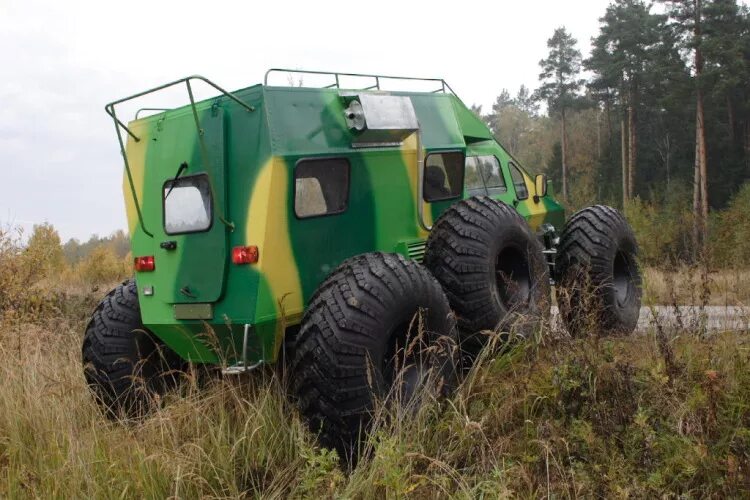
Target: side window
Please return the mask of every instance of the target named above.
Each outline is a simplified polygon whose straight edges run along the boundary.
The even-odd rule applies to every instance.
[[[507,190],[498,159],[494,156],[489,155],[478,157],[479,166],[489,195],[495,195],[507,192]]]
[[[345,211],[347,207],[349,194],[349,182],[350,164],[346,158],[325,158],[321,159],[305,159],[298,162],[295,169],[295,213],[297,217],[302,218],[341,213]]]
[[[428,154],[425,163],[423,185],[423,197],[425,201],[430,202],[446,200],[460,197],[462,193],[464,177],[464,155],[460,152],[440,152]]]
[[[483,195],[487,193],[479,166],[480,165],[480,161],[479,157],[470,156],[466,157],[465,166],[465,187],[466,191],[470,196]]]
[[[211,191],[208,176],[204,174],[198,174],[167,181],[163,186],[163,220],[165,232],[170,235],[200,232],[210,229],[212,222],[212,204]]]
[[[527,199],[528,197],[528,191],[523,174],[517,166],[513,162],[509,162],[509,168],[511,176],[515,189],[517,198],[520,200]]]

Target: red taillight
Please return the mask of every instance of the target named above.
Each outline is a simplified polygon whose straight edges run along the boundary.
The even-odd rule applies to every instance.
[[[232,253],[232,260],[234,264],[252,264],[258,262],[259,256],[258,246],[238,246],[233,248]]]
[[[134,267],[136,271],[141,272],[149,272],[155,270],[155,260],[153,256],[144,256],[140,257],[136,257],[134,260]]]

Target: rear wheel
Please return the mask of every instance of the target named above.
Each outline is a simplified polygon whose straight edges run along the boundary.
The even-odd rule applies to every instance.
[[[110,292],[98,305],[87,327],[84,337],[82,352],[85,378],[96,399],[110,417],[134,417],[143,415],[152,408],[157,398],[178,382],[183,362],[175,353],[149,332],[142,324],[135,281],[131,279],[123,283]]]
[[[460,201],[444,212],[434,225],[426,245],[425,265],[435,276],[443,287],[452,307],[456,313],[461,334],[461,347],[470,360],[476,357],[489,338],[484,332],[488,331],[510,332],[523,337],[529,336],[548,317],[550,292],[549,273],[540,242],[517,211],[504,203],[485,196],[479,196]]]
[[[355,257],[346,261],[327,278],[310,300],[295,347],[291,370],[292,391],[304,416],[324,446],[335,448],[343,460],[356,460],[359,439],[367,432],[376,399],[394,400],[403,405],[411,405],[429,394],[438,395],[450,392],[455,382],[455,326],[448,302],[439,284],[421,265],[394,254],[371,253]]]
[[[607,335],[629,335],[637,325],[641,303],[641,278],[637,262],[637,244],[632,230],[623,215],[612,207],[597,205],[579,211],[571,217],[560,238],[556,263],[558,290],[558,303],[562,320],[572,336],[580,336],[591,330]]]

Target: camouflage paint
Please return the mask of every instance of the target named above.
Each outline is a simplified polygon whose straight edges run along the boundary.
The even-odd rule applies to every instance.
[[[244,324],[252,325],[248,361],[275,361],[286,327],[300,322],[305,305],[322,280],[345,258],[369,251],[401,252],[408,256],[406,244],[423,241],[428,235],[417,223],[417,203],[424,203],[427,225],[456,200],[429,204],[418,199],[417,142],[414,134],[399,146],[352,149],[352,134],[346,126],[338,90],[255,86],[233,93],[256,109],[251,113],[224,96],[196,103],[205,149],[201,146],[190,105],[134,121],[128,125],[141,140],[128,139],[127,153],[146,228],[155,236],[150,238],[139,225],[133,197],[125,177],[124,192],[134,256],[154,255],[156,271],[135,273],[144,324],[185,359],[204,363],[235,362],[241,353]],[[497,198],[514,205],[535,229],[546,220],[559,226],[563,218],[562,208],[549,197],[517,201],[508,169],[509,154],[495,141],[487,127],[470,112],[458,98],[450,94],[392,92],[410,97],[420,123],[424,152],[459,150],[467,155],[493,154],[500,160],[508,191]],[[350,188],[348,209],[340,214],[301,219],[294,212],[294,169],[299,160],[318,157],[346,157],[350,163]],[[189,164],[182,176],[207,173],[214,191],[213,224],[207,232],[168,236],[163,226],[163,184],[174,177],[182,161]],[[211,303],[213,318],[205,320],[175,320],[175,305]],[[231,248],[255,244],[259,249],[259,261],[251,265],[234,265],[231,260]],[[177,247],[170,251],[159,246],[163,241],[176,241]],[[529,193],[534,193],[534,179],[524,173]],[[152,295],[143,294],[148,286],[154,290]]]

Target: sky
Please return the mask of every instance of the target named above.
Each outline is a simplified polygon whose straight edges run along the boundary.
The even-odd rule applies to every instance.
[[[105,103],[190,74],[202,74],[230,91],[260,82],[266,70],[272,67],[444,78],[464,102],[489,108],[503,87],[514,93],[522,83],[533,89],[538,84],[539,60],[547,55],[546,40],[563,24],[577,39],[585,56],[607,5],[608,0],[442,1],[391,1],[365,2],[330,0],[292,2],[285,0],[232,2],[219,0],[197,2],[189,0],[67,1],[0,0],[0,203],[0,227],[21,226],[28,232],[35,223],[49,222],[57,228],[63,240],[74,237],[86,241],[91,234],[107,235],[126,226],[122,188],[122,161],[113,125],[104,111]],[[142,106],[169,107],[187,103],[182,92],[167,92],[117,111],[125,119]],[[204,90],[198,97],[214,95]]]

